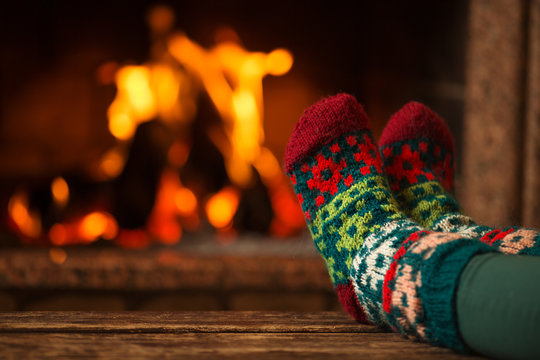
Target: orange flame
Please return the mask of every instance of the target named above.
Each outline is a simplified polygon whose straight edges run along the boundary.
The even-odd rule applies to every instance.
[[[69,198],[69,188],[67,183],[63,177],[56,177],[51,184],[51,192],[54,200],[57,205],[61,207],[65,206],[68,202]]]
[[[126,159],[126,156],[120,148],[113,148],[105,153],[102,157],[98,166],[99,174],[101,178],[107,179],[111,179],[117,177],[122,171],[124,167]]]
[[[134,134],[137,126],[141,123],[157,118],[167,122],[187,122],[194,116],[195,108],[194,93],[188,76],[182,71],[167,64],[155,63],[146,65],[133,65],[121,67],[116,74],[115,80],[117,87],[117,95],[108,109],[109,129],[112,135],[121,140],[129,140]]]
[[[211,50],[207,50],[201,47],[182,34],[177,34],[169,42],[169,50],[174,57],[188,69],[200,78],[206,91],[216,107],[223,120],[228,140],[226,144],[214,138],[217,146],[223,153],[225,157],[227,173],[234,184],[241,187],[247,186],[253,178],[252,167],[261,153],[261,145],[264,140],[263,121],[262,78],[268,74],[277,75],[285,74],[291,68],[293,60],[292,56],[287,50],[277,49],[268,54],[260,52],[248,52],[236,43],[226,42],[219,44]]]
[[[212,226],[218,229],[222,229],[230,225],[238,207],[240,196],[238,190],[232,187],[225,187],[217,193],[210,197],[206,204],[206,211],[208,220]]]
[[[59,246],[81,244],[87,244],[95,241],[101,238],[110,240],[116,237],[118,233],[118,225],[113,216],[106,212],[100,211],[94,211],[74,221],[56,224],[51,227],[48,233],[49,240],[54,245]]]
[[[174,244],[178,242],[182,235],[182,227],[179,222],[179,217],[188,218],[192,224],[198,224],[198,214],[197,216],[198,204],[197,199],[191,190],[182,186],[177,172],[171,169],[163,171],[156,198],[156,202],[148,221],[148,227],[151,234],[155,236],[163,243],[170,244]]]
[[[92,242],[101,237],[112,239],[116,235],[118,228],[116,222],[112,216],[103,212],[92,212],[84,217],[81,221],[78,227],[79,236],[83,241]]]
[[[179,188],[176,192],[174,199],[177,209],[178,213],[182,215],[189,216],[193,214],[197,209],[197,199],[194,194],[190,189],[186,188]]]
[[[29,210],[29,203],[28,196],[26,192],[21,191],[14,194],[10,199],[8,206],[8,213],[11,219],[22,235],[31,238],[37,238],[41,233],[41,219],[37,213]]]
[[[55,224],[50,228],[49,233],[49,238],[52,244],[59,246],[61,246],[67,244],[68,242],[66,226],[61,224]]]
[[[197,92],[192,78],[198,78],[215,106],[223,122],[226,138],[221,137],[210,129],[210,137],[224,156],[227,174],[236,188],[248,187],[254,179],[253,169],[257,171],[268,188],[272,199],[280,198],[272,193],[284,194],[275,189],[281,188],[285,180],[278,162],[270,150],[264,147],[262,79],[267,75],[283,75],[289,71],[293,63],[293,56],[286,49],[277,49],[268,53],[247,51],[236,42],[224,41],[209,50],[203,48],[183,34],[177,34],[169,37],[168,48],[162,49],[158,41],[165,40],[175,15],[166,7],[151,12],[149,20],[157,42],[153,48],[155,61],[147,65],[125,66],[119,69],[116,76],[118,94],[109,109],[109,125],[111,133],[119,139],[130,139],[139,123],[156,117],[166,121],[176,121],[194,114]],[[196,214],[197,200],[191,191],[182,187],[179,180],[171,180],[170,175],[164,174],[149,224],[152,233],[166,242],[172,242],[181,236],[181,226],[172,226],[174,217],[190,218],[198,223]],[[229,187],[214,195],[206,204],[208,221],[217,228],[222,228],[231,222],[239,200],[238,190],[232,191]],[[190,149],[184,144],[177,142],[169,150],[169,164],[180,168],[185,162]],[[170,63],[170,55],[187,70],[181,70]],[[103,160],[103,170],[113,174],[105,165],[113,162]],[[229,29],[227,39],[238,37]]]

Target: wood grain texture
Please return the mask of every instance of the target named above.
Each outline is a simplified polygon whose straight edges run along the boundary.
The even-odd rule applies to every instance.
[[[64,333],[83,332],[118,333],[165,333],[169,332],[176,333],[226,333],[230,332],[255,333],[277,333],[298,332],[321,333],[327,332],[340,333],[385,332],[379,328],[373,326],[358,324],[342,312],[317,312],[313,313],[291,312],[223,311],[199,311],[195,312],[114,312],[110,313],[102,312],[14,312],[0,313],[0,333],[21,332],[60,332]]]
[[[453,359],[472,358],[447,350],[412,341],[372,326],[356,324],[346,314],[327,312],[308,313],[288,312],[181,312],[177,313],[133,312],[110,313],[98,312],[19,312],[15,313],[0,313],[0,353],[2,358],[12,359],[29,358],[42,359],[85,358],[126,358],[237,359],[388,359]]]
[[[2,355],[14,358],[58,359],[63,358],[152,358],[243,359],[288,359],[293,358],[326,359],[457,359],[466,358],[449,350],[432,347],[426,344],[415,343],[396,334],[310,334],[301,333],[279,334],[197,334],[188,334],[109,334],[105,336],[97,334],[27,334],[14,336],[0,335],[0,347]]]

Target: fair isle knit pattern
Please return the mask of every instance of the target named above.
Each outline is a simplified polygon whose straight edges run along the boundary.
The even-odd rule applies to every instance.
[[[406,105],[390,119],[379,141],[379,145],[383,160],[385,173],[400,205],[408,216],[425,228],[435,231],[460,233],[462,237],[476,238],[507,254],[517,254],[540,255],[540,235],[536,230],[516,228],[495,229],[475,223],[471,218],[464,215],[458,203],[451,194],[454,182],[453,166],[454,148],[452,136],[444,121],[436,114],[424,105],[413,102]]]
[[[473,256],[494,250],[484,244],[464,237],[457,233],[436,233],[424,230],[410,220],[402,219],[387,223],[379,231],[368,236],[354,259],[350,275],[360,302],[369,321],[391,329],[413,339],[422,340],[437,345],[452,348],[459,351],[466,351],[459,338],[453,299],[461,272]]]
[[[453,298],[460,272],[473,255],[492,250],[484,244],[466,239],[457,234],[432,234],[408,219],[399,209],[382,170],[382,161],[368,129],[367,117],[358,103],[351,96],[342,94],[323,100],[306,110],[293,131],[285,155],[285,169],[294,187],[316,246],[324,259],[340,300],[350,314],[361,322],[374,322],[409,336],[460,350],[464,348],[457,334]]]
[[[385,275],[383,287],[383,310],[392,329],[411,338],[428,341],[429,343],[454,349],[461,352],[467,351],[460,339],[454,302],[454,297],[459,281],[460,274],[473,256],[494,250],[485,244],[465,238],[456,233],[435,233],[422,230],[414,233],[405,240],[397,250],[393,257],[393,261]]]
[[[365,240],[361,249],[360,248],[354,259],[350,276],[354,285],[357,295],[361,302],[369,321],[384,326],[388,325],[386,314],[382,309],[383,285],[385,276],[393,260],[394,255],[401,246],[403,242],[410,234],[422,230],[419,226],[407,219],[399,219],[384,224],[377,233],[370,234]]]

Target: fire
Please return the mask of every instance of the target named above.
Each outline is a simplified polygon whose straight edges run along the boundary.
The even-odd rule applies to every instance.
[[[284,180],[283,173],[281,172],[281,168],[278,161],[269,149],[265,147],[261,147],[259,156],[255,160],[253,164],[256,169],[261,176],[262,180],[268,188],[272,188],[276,185]]]
[[[184,230],[195,230],[200,222],[200,215],[205,214],[209,223],[221,233],[229,232],[240,202],[242,191],[252,185],[258,174],[268,191],[275,214],[271,227],[272,233],[285,236],[304,225],[303,216],[273,153],[265,146],[263,92],[263,78],[268,75],[280,76],[288,73],[293,64],[293,57],[287,49],[276,49],[267,53],[248,51],[237,42],[223,40],[210,49],[205,49],[183,34],[170,34],[175,15],[166,7],[160,6],[148,15],[154,42],[151,60],[144,64],[121,66],[113,61],[102,65],[97,74],[98,81],[103,84],[115,83],[118,92],[107,110],[109,132],[119,141],[92,164],[94,180],[103,181],[113,180],[121,174],[127,159],[129,143],[141,123],[155,120],[164,122],[176,137],[167,152],[168,165],[161,175],[153,208],[143,229],[120,229],[116,220],[100,203],[74,218],[64,219],[43,230],[40,214],[30,209],[28,193],[17,191],[9,201],[8,214],[15,228],[26,238],[35,240],[46,239],[53,245],[87,244],[100,239],[109,239],[124,247],[143,247],[155,240],[170,245],[177,243],[183,235]],[[223,155],[230,184],[211,196],[202,204],[193,190],[184,186],[178,173],[187,161],[192,147],[181,133],[195,116],[198,96],[202,90],[207,93],[221,119],[225,137],[218,131],[208,130],[208,135]],[[73,196],[66,180],[59,176],[50,183],[50,192],[57,210],[64,209]],[[50,251],[50,259],[60,265],[67,257],[63,250],[56,248]],[[227,29],[228,39],[238,38],[234,31]]]
[[[154,97],[150,87],[150,72],[146,67],[140,66],[127,66],[120,69],[116,75],[116,79],[118,94],[109,109],[109,128],[112,134],[119,139],[124,140],[130,139],[134,135],[137,124],[141,122],[150,120],[155,112],[155,106]]]
[[[106,212],[102,211],[94,211],[82,217],[69,222],[54,224],[49,230],[48,235],[50,242],[54,245],[59,246],[81,244],[87,244],[95,241],[101,238],[110,240],[115,238],[119,231],[117,223],[113,216]]]
[[[167,169],[162,175],[154,207],[148,221],[149,231],[163,243],[170,244],[175,244],[180,240],[183,231],[179,221],[179,217],[189,218],[193,223],[198,223],[198,217],[197,213],[198,207],[197,199],[191,190],[182,186],[178,173],[171,169]]]
[[[180,188],[175,192],[174,200],[177,210],[179,214],[187,216],[192,215],[196,211],[198,203],[195,195],[190,189],[186,188]]]
[[[39,216],[36,212],[29,210],[29,202],[27,193],[22,191],[14,194],[11,198],[8,204],[8,212],[12,221],[23,236],[31,238],[37,238],[41,233],[41,220]]]
[[[208,51],[181,34],[176,34],[169,42],[169,49],[172,55],[184,66],[200,78],[206,91],[213,102],[223,121],[228,140],[226,144],[222,142],[216,144],[222,151],[225,157],[227,173],[234,184],[241,187],[246,187],[253,180],[252,166],[260,154],[261,146],[264,140],[263,119],[262,79],[268,74],[281,75],[289,71],[293,62],[292,56],[287,50],[277,49],[268,54],[260,52],[248,52],[239,45],[231,42],[223,42]]]
[[[91,242],[102,236],[107,232],[110,219],[108,215],[102,212],[92,212],[83,218],[79,225],[79,235],[81,239]]]
[[[190,78],[182,71],[167,64],[153,63],[146,65],[133,65],[121,67],[116,73],[115,80],[117,87],[117,95],[108,110],[109,132],[120,140],[128,140],[132,138],[139,124],[157,118],[168,123],[185,123],[192,119],[195,112],[195,101]]]
[[[227,187],[210,197],[210,198],[207,202],[205,207],[208,219],[211,225],[219,229],[225,228],[230,225],[238,207],[239,201],[239,191],[232,187]]]
[[[268,69],[268,73],[272,75],[282,75],[288,72],[292,66],[293,62],[293,59],[291,55],[287,50],[281,49],[277,49],[268,54],[266,61],[266,68]]]
[[[49,231],[49,238],[52,244],[59,246],[64,245],[68,242],[66,227],[67,226],[65,226],[61,224],[54,224]]]
[[[113,148],[106,153],[102,158],[99,165],[99,170],[103,178],[107,179],[111,179],[117,177],[122,171],[125,164],[125,156],[119,148]]]
[[[65,206],[68,202],[69,198],[69,188],[67,183],[63,177],[56,177],[51,184],[51,192],[54,200],[57,205],[61,207]]]

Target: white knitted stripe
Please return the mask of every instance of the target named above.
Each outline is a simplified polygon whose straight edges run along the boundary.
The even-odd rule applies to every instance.
[[[460,233],[462,237],[469,238],[480,238],[492,229],[490,229],[484,226],[477,225],[470,217],[460,214],[453,214],[443,218],[433,225],[433,231],[441,232],[445,232]]]
[[[397,220],[388,223],[381,227],[380,231],[372,234],[366,238],[361,248],[353,260],[350,276],[359,300],[371,321],[381,324],[386,323],[386,318],[382,306],[382,291],[384,279],[392,261],[394,255],[401,244],[406,238],[405,234],[411,234],[422,229],[418,225],[409,220]]]

